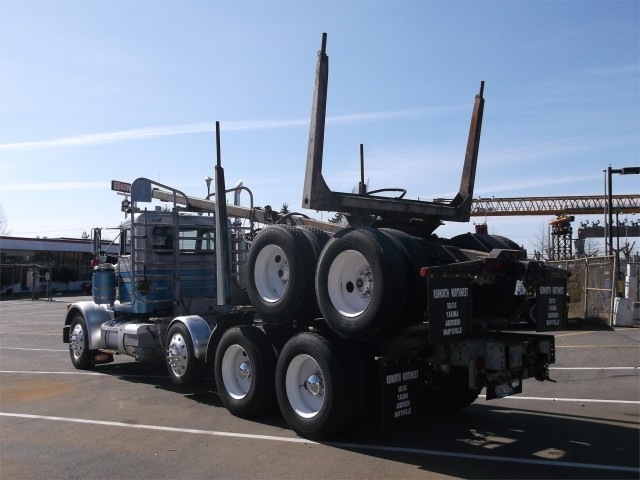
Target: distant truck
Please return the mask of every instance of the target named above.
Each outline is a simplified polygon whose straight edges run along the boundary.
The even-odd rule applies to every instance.
[[[222,404],[233,414],[250,419],[277,405],[286,421],[299,436],[319,440],[335,435],[350,425],[360,412],[375,405],[386,422],[425,411],[457,410],[475,401],[483,387],[488,399],[521,393],[524,378],[548,379],[548,366],[555,361],[554,336],[503,332],[529,296],[537,295],[538,331],[564,329],[567,272],[525,258],[525,253],[509,240],[485,234],[463,234],[447,240],[432,234],[442,221],[469,221],[484,102],[482,86],[475,100],[460,190],[450,203],[407,200],[400,189],[386,189],[400,194],[393,198],[366,190],[363,168],[358,193],[331,192],[321,174],[328,73],[325,34],[319,51],[302,207],[345,214],[349,227],[314,220],[302,214],[281,215],[267,209],[240,205],[237,200],[244,187],[226,190],[220,155],[220,131],[217,123],[217,154],[215,200],[190,197],[175,189],[141,177],[130,184],[114,181],[113,188],[131,195],[122,203],[129,216],[120,229],[117,262],[107,263],[101,247],[101,229],[92,230],[96,263],[92,281],[93,300],[70,304],[62,333],[75,368],[86,369],[113,361],[113,355],[128,355],[141,362],[165,359],[170,379],[183,388],[200,379],[211,367]],[[152,200],[169,202],[170,207],[147,209]],[[229,192],[237,198],[233,205],[226,202]]]

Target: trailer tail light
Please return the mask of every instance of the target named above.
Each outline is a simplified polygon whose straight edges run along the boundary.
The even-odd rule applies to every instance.
[[[426,267],[422,267],[421,269],[420,267],[419,273],[421,277],[426,277],[428,274],[428,268]]]
[[[526,254],[523,250],[505,249],[493,249],[489,254],[489,258],[501,259],[524,260],[526,259]]]
[[[499,259],[487,259],[485,263],[485,270],[490,273],[500,273],[504,271],[506,267],[506,261]]]
[[[472,387],[479,388],[483,388],[486,384],[486,379],[484,371],[486,364],[484,356],[478,355],[473,363],[473,370],[472,374],[475,374],[473,378],[475,385],[469,385]]]

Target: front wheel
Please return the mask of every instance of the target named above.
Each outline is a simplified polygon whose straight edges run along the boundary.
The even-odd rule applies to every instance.
[[[94,367],[92,360],[95,351],[89,350],[89,336],[86,322],[82,314],[77,313],[73,318],[70,326],[69,335],[69,352],[72,363],[76,369],[88,370]]]
[[[180,323],[176,323],[168,331],[167,338],[166,361],[170,378],[175,385],[181,387],[186,387],[194,384],[197,380],[201,379],[204,371],[204,363],[195,356],[192,338],[188,330],[184,324]]]
[[[336,434],[345,429],[354,418],[360,407],[362,397],[360,393],[363,380],[362,370],[355,368],[354,355],[349,355],[348,347],[339,341],[331,341],[327,338],[313,333],[301,333],[291,338],[285,345],[279,357],[276,369],[276,393],[280,409],[288,425],[300,436],[315,440],[320,440]]]

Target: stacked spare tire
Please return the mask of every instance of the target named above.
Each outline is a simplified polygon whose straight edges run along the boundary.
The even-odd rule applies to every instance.
[[[322,317],[333,332],[347,340],[365,340],[407,325],[424,322],[427,306],[425,279],[419,273],[422,267],[446,264],[469,260],[463,250],[489,252],[495,249],[521,249],[518,245],[506,238],[494,235],[467,233],[447,240],[437,239],[430,241],[388,228],[347,227],[330,236],[322,230],[307,226],[274,225],[263,229],[256,237],[249,252],[247,271],[249,298],[266,323],[289,324],[296,320],[302,321]]]
[[[305,320],[322,317],[331,330],[341,337],[351,340],[365,340],[408,324],[423,322],[426,310],[425,281],[419,274],[420,268],[430,265],[456,262],[462,256],[457,248],[427,241],[394,229],[357,227],[343,228],[331,237],[321,229],[305,226],[274,225],[263,229],[256,237],[250,249],[247,266],[249,298],[266,323],[288,324],[296,320]]]

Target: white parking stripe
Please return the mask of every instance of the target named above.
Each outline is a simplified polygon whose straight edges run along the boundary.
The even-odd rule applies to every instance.
[[[66,422],[147,430],[238,438],[256,440],[315,445],[326,445],[339,448],[345,448],[369,451],[378,451],[416,454],[420,455],[467,459],[494,462],[527,464],[531,465],[604,470],[611,471],[640,472],[640,468],[627,466],[543,460],[515,457],[494,456],[415,448],[365,444],[336,442],[326,442],[320,443],[300,438],[227,432],[170,427],[154,425],[137,424],[62,417],[0,412],[0,416],[39,420]]]
[[[637,367],[549,367],[549,370],[640,370],[640,367],[636,366]]]
[[[516,395],[507,397],[501,399],[504,400],[526,400],[558,402],[570,402],[593,403],[600,403],[623,404],[633,404],[640,405],[640,401],[615,400],[609,399],[590,399],[568,398],[546,397],[531,397]],[[479,395],[479,397],[485,398],[485,395]]]
[[[90,371],[67,371],[69,372],[59,371],[12,371],[0,370],[0,374],[25,374],[48,375],[79,375],[100,376],[104,376],[118,378],[164,378],[169,380],[168,375],[146,375],[134,374],[112,373],[106,373]]]
[[[16,350],[37,351],[41,351],[60,352],[67,352],[70,350],[66,349],[50,349],[30,348],[10,347],[0,347],[0,349],[11,350]]]

